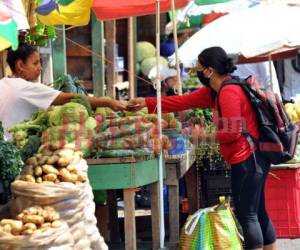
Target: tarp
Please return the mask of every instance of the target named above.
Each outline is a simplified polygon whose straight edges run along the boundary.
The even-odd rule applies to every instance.
[[[99,20],[107,20],[116,19],[127,18],[131,16],[140,16],[152,14],[155,14],[156,8],[156,0],[130,0],[132,1],[124,0],[120,0],[116,1],[112,0],[94,0],[92,8],[94,12]],[[161,12],[166,12],[171,9],[171,0],[161,0]],[[189,0],[175,0],[175,4],[176,8],[182,8],[188,4]]]
[[[17,49],[18,45],[18,38],[17,25],[16,23],[8,13],[8,11],[3,8],[3,10],[1,7],[0,12],[0,51],[1,51],[11,46],[12,46],[13,49]]]

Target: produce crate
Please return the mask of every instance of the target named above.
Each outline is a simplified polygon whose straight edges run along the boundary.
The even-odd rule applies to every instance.
[[[300,235],[300,168],[295,169],[275,169],[270,172],[276,176],[269,175],[266,183],[265,194],[266,205],[268,213],[272,221],[275,228],[277,237],[280,238],[298,238]]]
[[[200,185],[199,183],[200,191],[199,190],[200,198],[200,207],[207,207],[215,205],[219,203],[219,196],[231,196],[231,181],[230,170],[226,169],[224,163],[219,163],[217,164],[211,164],[204,168],[200,168],[198,172],[200,176],[199,177]]]

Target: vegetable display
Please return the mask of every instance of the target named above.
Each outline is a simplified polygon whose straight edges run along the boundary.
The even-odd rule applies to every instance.
[[[26,165],[21,176],[17,179],[29,182],[36,183],[51,184],[63,182],[70,182],[76,184],[80,184],[87,181],[87,176],[85,173],[78,171],[75,164],[79,162],[82,157],[82,153],[80,151],[76,151],[76,146],[73,144],[67,144],[62,148],[56,148],[53,144],[50,148],[42,146],[41,145],[40,152],[31,157],[26,161]]]
[[[8,188],[10,182],[13,181],[16,176],[20,174],[21,171],[23,166],[23,162],[19,151],[16,147],[16,146],[9,142],[5,141],[4,140],[2,124],[0,121],[0,180],[2,180],[4,184],[5,188]]]

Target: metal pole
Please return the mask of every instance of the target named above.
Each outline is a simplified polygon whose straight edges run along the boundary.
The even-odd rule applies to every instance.
[[[155,85],[157,93],[157,107],[158,123],[159,135],[160,143],[162,140],[162,128],[161,123],[162,115],[161,117],[162,112],[161,101],[161,89],[160,72],[159,68],[160,48],[160,0],[156,0],[156,57],[157,65]],[[164,247],[165,230],[164,225],[164,213],[163,186],[163,155],[161,150],[159,157],[159,177],[160,209],[160,248],[163,249]]]

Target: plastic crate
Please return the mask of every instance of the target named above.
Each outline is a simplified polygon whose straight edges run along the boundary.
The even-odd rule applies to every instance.
[[[199,181],[200,179],[200,193],[199,191],[200,197],[200,207],[207,207],[215,205],[219,203],[219,196],[231,196],[231,181],[230,170],[226,169],[224,165],[223,166],[217,165],[219,166],[209,166],[209,168],[200,169],[199,172],[200,176]]]
[[[266,184],[265,192],[266,208],[275,228],[277,237],[280,238],[298,238],[300,235],[300,168],[296,169],[280,169],[270,171],[276,176],[269,175]]]

